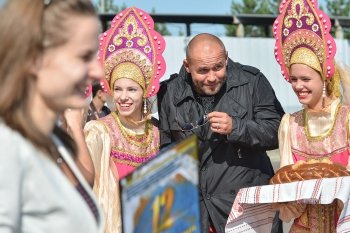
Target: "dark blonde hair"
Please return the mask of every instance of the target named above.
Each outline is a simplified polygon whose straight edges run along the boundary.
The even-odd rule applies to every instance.
[[[0,22],[0,87],[0,117],[8,126],[17,131],[39,148],[45,152],[52,158],[57,158],[58,154],[57,150],[52,141],[49,137],[43,135],[37,128],[30,117],[29,111],[31,107],[28,102],[29,97],[36,80],[33,70],[34,70],[37,62],[47,48],[61,45],[67,42],[69,38],[69,34],[65,30],[67,18],[71,16],[92,16],[97,17],[96,12],[90,0],[53,0],[49,1],[39,0],[8,0],[0,10],[1,19]],[[76,147],[72,139],[59,127],[55,126],[54,132],[75,155]]]

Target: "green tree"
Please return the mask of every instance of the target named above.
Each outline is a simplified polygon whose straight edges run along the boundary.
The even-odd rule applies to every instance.
[[[98,0],[98,1],[95,6],[99,13],[108,13],[115,14],[127,8],[127,7],[124,2],[122,6],[118,6],[115,2],[115,0]]]
[[[349,17],[350,15],[350,0],[327,0],[326,3],[327,13],[331,16],[344,16]],[[344,38],[346,39],[350,39],[350,28],[345,28],[344,26],[342,29],[344,34]],[[334,37],[336,31],[336,27],[334,26],[333,25],[331,32]]]
[[[275,1],[275,0],[232,0],[231,8],[231,12],[233,15],[246,14],[270,14],[277,15],[280,0]],[[270,36],[270,32],[264,26],[252,25],[244,25],[245,36],[250,37],[263,37]],[[237,31],[238,25],[225,25],[226,31],[226,36],[235,36]]]
[[[183,30],[181,28],[178,33],[178,36],[185,36],[185,34]]]
[[[271,9],[272,13],[273,14],[277,16],[279,13],[279,7],[282,0],[278,0],[274,1],[270,1],[270,5],[272,10]]]
[[[326,4],[328,13],[333,16],[350,16],[350,0],[327,0]]]
[[[155,23],[154,25],[154,29],[159,33],[164,36],[171,36],[171,34],[167,27],[166,23]],[[156,12],[155,8],[152,8],[152,14],[155,14]]]
[[[124,2],[122,6],[118,6],[115,2],[115,0],[99,0],[96,4],[95,6],[99,13],[105,13],[116,14],[127,8],[127,7]],[[162,23],[155,23],[154,28],[155,26],[155,30],[161,34],[161,35],[170,36],[171,34],[167,27],[167,25]],[[152,12],[152,14],[155,14],[155,10],[153,7]],[[109,29],[110,25],[110,21],[107,26]]]
[[[154,27],[157,32],[164,36],[170,36],[172,35],[168,29],[166,24],[164,23],[155,23]]]
[[[125,2],[122,6],[118,6],[115,2],[114,0],[99,0],[95,3],[95,7],[97,11],[101,14],[116,14],[127,8],[127,7],[125,4]],[[110,28],[111,22],[107,22],[106,25],[103,25],[105,31],[108,28]]]

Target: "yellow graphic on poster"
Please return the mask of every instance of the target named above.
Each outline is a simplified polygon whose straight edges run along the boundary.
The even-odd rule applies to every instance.
[[[133,173],[121,180],[121,189],[123,225],[123,232],[128,233],[141,233],[145,232],[160,233],[200,232],[199,192],[198,191],[198,158],[197,139],[193,136],[175,145],[170,147],[162,151],[153,159],[137,169]]]

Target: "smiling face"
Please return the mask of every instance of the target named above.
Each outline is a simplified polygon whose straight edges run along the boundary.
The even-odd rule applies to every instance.
[[[323,80],[320,73],[306,65],[302,64],[293,64],[290,69],[290,80],[292,87],[298,98],[300,103],[301,103],[309,107],[308,108],[317,110],[318,109],[322,109],[322,100],[323,84]]]
[[[216,40],[211,38],[207,38],[207,36],[198,36],[189,46],[188,52],[187,59],[184,60],[184,66],[187,72],[191,74],[193,84],[197,93],[203,95],[214,95],[219,92],[227,77],[226,71],[227,61],[227,54],[223,45]],[[201,38],[205,40],[201,40]]]
[[[87,104],[85,93],[87,86],[93,81],[98,80],[103,77],[103,72],[102,68],[98,62],[96,55],[98,48],[98,42],[99,26],[98,19],[92,16],[75,15],[68,18],[64,24],[65,28],[65,33],[69,33],[68,41],[64,44],[46,49],[43,56],[41,65],[38,71],[37,89],[40,96],[49,108],[56,112],[61,112],[67,108],[82,108]]]
[[[113,96],[116,104],[116,108],[119,116],[137,121],[139,121],[142,119],[143,99],[143,90],[140,85],[136,82],[130,79],[126,78],[118,78],[114,83],[114,92]]]

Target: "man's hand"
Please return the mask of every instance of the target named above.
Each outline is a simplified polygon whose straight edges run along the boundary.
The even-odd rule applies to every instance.
[[[84,109],[67,109],[64,113],[63,118],[66,124],[66,129],[67,131],[75,141],[78,147],[78,155],[76,161],[76,163],[85,178],[92,187],[94,183],[95,174],[94,170],[94,166],[91,158],[89,150],[86,143],[83,129],[85,122]]]
[[[63,115],[63,117],[65,124],[66,128],[65,128],[68,133],[73,137],[75,136],[74,134],[80,131],[82,131],[85,123],[85,115],[84,117],[85,112],[84,109],[66,109]]]
[[[233,123],[232,119],[227,113],[223,112],[212,112],[208,114],[208,120],[210,124],[211,128],[212,131],[221,134],[226,135],[230,134],[233,128]]]

